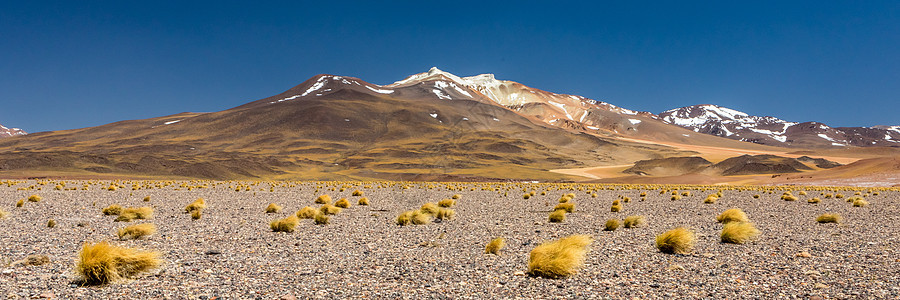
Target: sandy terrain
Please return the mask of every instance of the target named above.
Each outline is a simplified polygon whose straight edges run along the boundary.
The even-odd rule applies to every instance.
[[[353,206],[332,217],[330,225],[318,226],[304,219],[293,233],[272,233],[267,223],[313,205],[313,198],[322,193],[356,202],[352,187],[343,192],[328,190],[328,184],[307,183],[292,187],[253,186],[251,191],[234,192],[233,183],[220,183],[217,187],[176,190],[176,186],[132,191],[130,187],[113,191],[101,190],[108,182],[91,186],[89,190],[55,191],[47,184],[40,190],[16,190],[33,182],[0,187],[0,208],[10,213],[0,224],[0,297],[19,299],[47,297],[70,299],[268,299],[290,296],[300,298],[473,298],[569,298],[660,299],[664,298],[861,299],[900,297],[900,231],[896,226],[900,212],[900,192],[896,189],[867,196],[868,207],[853,207],[843,199],[825,199],[819,204],[807,204],[807,195],[794,202],[779,200],[780,191],[754,199],[755,191],[726,190],[717,204],[703,204],[701,200],[714,191],[691,191],[695,195],[674,202],[657,190],[648,190],[647,201],[640,201],[639,190],[598,190],[596,199],[579,190],[553,190],[551,185],[495,185],[500,191],[482,190],[479,184],[463,184],[464,191],[449,190],[442,184],[411,185],[409,189],[358,186],[371,201],[371,207]],[[162,268],[131,281],[95,287],[78,287],[72,267],[82,242],[105,240],[126,246],[160,251],[165,262]],[[527,268],[528,253],[539,243],[573,234],[589,234],[596,238],[578,275],[556,280],[516,275]],[[102,207],[115,203],[125,206],[146,206],[141,199],[149,194],[155,213],[149,221],[159,226],[158,234],[136,241],[116,241],[114,231],[126,225],[101,214]],[[744,245],[719,243],[720,225],[714,221],[717,214],[731,207],[743,208],[762,233],[759,239]],[[418,226],[396,226],[393,220],[399,213],[461,193],[454,220]],[[691,255],[668,255],[655,250],[654,236],[679,225],[694,229],[699,240]],[[547,223],[548,212],[563,193],[575,192],[576,211],[562,224]],[[644,215],[649,223],[643,228],[602,231],[603,223],[612,217],[620,220],[629,215]],[[208,201],[203,218],[195,221],[183,212],[184,206],[200,196]],[[7,264],[31,254],[49,255],[51,263],[39,266],[12,266]],[[501,256],[483,254],[485,243],[498,236],[508,239]],[[837,212],[845,218],[842,224],[818,224],[813,219],[824,212]],[[609,212],[610,203],[620,195],[631,197],[621,213]],[[15,200],[35,193],[44,200],[16,209]],[[264,209],[271,201],[285,207],[281,213],[265,214]],[[523,188],[536,189],[538,195],[528,200],[522,199]],[[55,229],[45,226],[49,217],[59,222]]]

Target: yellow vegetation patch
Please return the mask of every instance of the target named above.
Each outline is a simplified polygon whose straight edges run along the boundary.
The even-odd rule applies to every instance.
[[[693,232],[683,227],[679,227],[668,231],[656,237],[656,245],[659,250],[664,253],[675,254],[673,253],[684,254],[691,252],[696,241],[696,239]]]
[[[721,223],[738,222],[748,222],[749,220],[745,213],[740,209],[736,208],[732,208],[727,210],[722,213],[716,218],[717,222]]]
[[[293,232],[298,224],[300,219],[293,215],[286,218],[278,220],[272,221],[270,225],[271,230],[275,232]]]
[[[502,237],[498,237],[489,242],[486,246],[485,253],[491,254],[500,255],[500,251],[505,245],[505,241]]]
[[[759,235],[759,231],[752,223],[746,222],[731,222],[724,225],[721,235],[721,241],[724,243],[742,244]]]
[[[155,225],[151,223],[143,223],[145,224],[140,224],[128,226],[117,231],[118,237],[123,240],[132,239],[138,239],[142,237],[151,235],[156,233],[157,229]]]
[[[587,247],[592,243],[592,237],[585,235],[573,235],[556,241],[548,242],[542,244],[533,249],[530,253],[528,268],[528,275],[549,278],[559,278],[574,275],[583,264],[585,255],[588,251]]]
[[[95,285],[113,282],[132,277],[136,274],[156,268],[162,264],[162,260],[159,259],[159,253],[152,251],[143,251],[130,248],[114,246],[104,241],[97,244],[85,243],[79,254],[79,258],[75,268],[75,273],[82,277],[85,284]]]

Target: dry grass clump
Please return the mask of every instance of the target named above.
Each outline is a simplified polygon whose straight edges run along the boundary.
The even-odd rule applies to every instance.
[[[571,202],[567,202],[563,203],[560,203],[555,206],[553,210],[555,211],[558,210],[563,210],[568,213],[572,213],[574,210],[575,204]]]
[[[104,241],[95,244],[85,243],[79,254],[79,259],[75,268],[75,272],[82,277],[83,283],[91,285],[96,285],[119,281],[126,278],[130,278],[139,273],[159,267],[163,262],[159,258],[159,253],[152,251],[143,251],[130,248],[114,246]]]
[[[696,239],[693,232],[683,227],[679,227],[668,231],[656,237],[656,246],[661,252],[671,254],[685,254],[691,252],[696,241]]]
[[[199,198],[185,207],[185,212],[187,213],[191,213],[196,210],[201,210],[206,208],[205,200],[203,198]]]
[[[316,204],[327,204],[331,202],[332,200],[330,196],[326,194],[325,194],[316,198],[315,201]]]
[[[868,205],[869,203],[865,200],[861,198],[857,197],[852,203],[853,207],[863,207]]]
[[[644,226],[646,223],[645,219],[643,216],[635,215],[634,216],[630,216],[626,217],[623,221],[623,226],[626,228],[635,228]]]
[[[313,219],[316,225],[325,225],[329,223],[330,221],[330,217],[325,213],[321,211],[317,212]]]
[[[411,223],[411,219],[413,214],[415,211],[409,210],[411,211],[406,211],[400,214],[395,220],[396,224],[403,226],[408,225]]]
[[[288,217],[283,219],[273,221],[270,223],[270,227],[273,232],[294,232],[295,228],[299,222],[299,220],[296,216],[292,215]]]
[[[16,207],[23,207],[24,203],[25,203],[25,199],[23,198],[21,199],[19,199],[16,203]]]
[[[283,208],[275,203],[270,203],[265,209],[265,213],[277,213],[281,211],[282,209]]]
[[[505,240],[501,237],[499,237],[492,240],[487,244],[485,249],[485,253],[490,254],[500,255],[500,251],[505,245]]]
[[[352,196],[363,196],[363,192],[358,190],[354,190],[352,193]]]
[[[336,202],[335,203],[334,205],[337,207],[342,208],[349,208],[351,204],[350,203],[346,198],[342,198]]]
[[[119,215],[115,220],[117,222],[129,222],[136,219],[148,219],[152,218],[153,209],[150,207],[145,207],[135,208],[132,207],[123,209]]]
[[[783,200],[788,201],[795,201],[799,199],[796,196],[792,195],[790,191],[786,192],[781,196],[782,201]]]
[[[57,224],[57,222],[53,219],[49,219],[47,223],[47,227],[50,228],[54,228]]]
[[[826,213],[817,217],[816,220],[819,223],[839,223],[841,220],[841,216],[835,213]]]
[[[448,220],[452,219],[455,215],[455,211],[453,209],[443,208],[439,208],[439,210],[435,213],[434,217],[439,220]]]
[[[0,209],[0,219],[2,219],[9,215],[9,213],[5,211],[1,208]]]
[[[610,219],[606,221],[605,226],[603,230],[606,231],[612,231],[616,230],[619,226],[619,221],[615,219]]]
[[[138,239],[142,237],[151,235],[156,233],[157,229],[155,225],[151,223],[143,223],[145,224],[140,224],[128,226],[117,231],[118,238],[123,240],[132,239]]]
[[[336,206],[329,204],[323,204],[325,205],[321,206],[319,210],[323,213],[327,215],[335,215],[341,211],[342,209]]]
[[[197,220],[201,218],[202,216],[202,210],[197,209],[190,212],[191,217],[193,220]]]
[[[844,198],[844,195],[843,194],[837,194],[834,196],[836,199],[840,199]]]
[[[364,197],[363,197],[359,199],[357,204],[362,206],[366,206],[370,204],[368,198]]]
[[[439,207],[443,207],[448,208],[454,206],[456,202],[452,199],[444,199],[440,201],[439,200],[438,205]]]
[[[578,269],[583,265],[585,255],[588,251],[587,247],[592,243],[592,238],[587,235],[573,235],[556,241],[548,242],[542,244],[533,249],[530,253],[528,268],[528,275],[549,278],[559,278],[569,276],[576,273]]]
[[[30,196],[26,199],[30,202],[38,202],[42,200],[43,198],[41,196],[34,194]]]
[[[740,222],[748,222],[749,220],[745,213],[740,209],[736,208],[732,208],[727,210],[723,212],[716,218],[717,222],[721,223]]]
[[[151,197],[149,196],[145,196],[143,199],[144,202],[149,202],[151,201]]]
[[[435,205],[432,201],[427,203],[423,204],[420,209],[420,211],[426,214],[432,215],[436,214],[439,209],[439,206]]]
[[[759,232],[752,223],[746,222],[731,222],[724,225],[721,235],[721,241],[724,243],[742,244],[759,235]]]
[[[311,207],[307,206],[305,207],[304,207],[295,214],[298,218],[303,219],[310,219],[314,218],[317,213],[317,210]]]
[[[679,195],[672,195],[670,199],[674,201],[679,200],[680,200],[683,198]]]
[[[705,198],[704,203],[707,204],[714,204],[718,199],[719,198],[715,195],[709,195]]]
[[[566,211],[562,209],[558,209],[560,210],[555,210],[549,214],[549,222],[554,223],[560,223],[564,221],[566,216]]]
[[[821,202],[820,198],[816,197],[814,197],[809,199],[808,198],[807,203],[816,204],[814,203],[819,203]]]
[[[430,214],[424,211],[420,210],[417,211],[415,211],[411,214],[410,219],[411,223],[417,225],[424,225],[432,222],[432,214]]]
[[[123,207],[117,204],[112,204],[106,207],[107,208],[102,209],[102,213],[105,215],[118,215],[122,213]]]
[[[526,200],[531,198],[531,194],[529,193],[527,193],[523,195],[523,199],[525,199]]]
[[[459,194],[454,194],[451,198],[451,199],[457,200],[461,198],[461,195]]]
[[[614,201],[614,202],[610,209],[611,212],[620,212],[623,210],[623,206],[619,203],[617,202],[619,201]]]

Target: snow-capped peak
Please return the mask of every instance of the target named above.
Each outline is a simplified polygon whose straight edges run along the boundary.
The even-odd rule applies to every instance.
[[[21,135],[25,135],[27,134],[24,130],[17,128],[8,128],[2,125],[0,125],[0,137],[8,137]]]

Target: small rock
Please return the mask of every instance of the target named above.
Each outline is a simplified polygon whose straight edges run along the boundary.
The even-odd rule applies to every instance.
[[[285,295],[279,298],[281,300],[297,300],[297,298],[295,296],[291,295]]]
[[[795,257],[799,257],[808,258],[813,256],[809,253],[805,251],[803,251],[796,254]]]
[[[668,270],[678,271],[682,271],[686,269],[683,266],[675,264],[668,266]]]
[[[51,292],[45,292],[43,293],[42,293],[38,296],[42,299],[51,299],[55,298],[55,294]]]
[[[819,289],[825,289],[829,288],[829,286],[821,283],[816,283],[814,286],[814,288]]]
[[[222,254],[222,252],[218,250],[209,250],[204,253],[207,255],[218,255]]]
[[[517,271],[512,275],[517,276],[524,276],[526,275],[525,272],[521,271]]]

